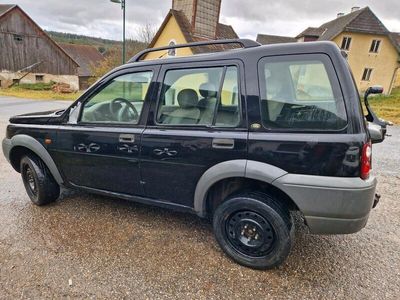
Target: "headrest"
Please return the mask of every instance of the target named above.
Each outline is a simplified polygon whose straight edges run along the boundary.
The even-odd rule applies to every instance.
[[[199,90],[201,96],[205,98],[210,98],[217,97],[217,89],[214,84],[210,83],[204,83],[200,85]]]
[[[178,102],[180,107],[183,108],[188,108],[197,107],[198,101],[198,95],[196,91],[192,89],[185,89],[181,91],[180,91],[177,97]]]

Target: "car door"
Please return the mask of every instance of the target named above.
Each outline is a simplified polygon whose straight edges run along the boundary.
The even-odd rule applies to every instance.
[[[247,151],[247,137],[244,89],[242,77],[242,64],[237,61],[167,65],[162,67],[159,78],[160,89],[157,103],[152,103],[151,113],[152,113],[142,137],[141,162],[142,179],[144,184],[147,197],[187,207],[192,207],[195,189],[198,181],[207,169],[221,162],[238,159],[245,159]]]
[[[53,155],[64,176],[71,185],[111,192],[130,195],[144,195],[140,182],[139,156],[141,135],[144,129],[151,97],[154,89],[153,80],[157,75],[158,68],[150,67],[119,72],[110,76],[86,99],[82,101],[80,115],[77,124],[66,124],[60,127],[58,134],[57,145]]]

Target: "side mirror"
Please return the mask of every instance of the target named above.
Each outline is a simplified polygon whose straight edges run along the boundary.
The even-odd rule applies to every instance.
[[[373,94],[382,94],[384,90],[383,87],[379,86],[372,86],[367,89],[364,96],[364,102],[368,113],[366,117],[367,121],[385,128],[388,124],[388,123],[380,119],[373,111],[370,106],[368,101],[368,97]]]
[[[371,94],[382,94],[384,92],[384,88],[381,86],[372,86],[367,89],[365,93],[366,97],[367,97]]]

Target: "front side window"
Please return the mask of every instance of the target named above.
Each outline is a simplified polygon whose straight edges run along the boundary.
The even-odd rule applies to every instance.
[[[82,122],[95,123],[117,123],[138,124],[145,99],[154,73],[148,70],[147,72],[141,72],[121,75],[110,81],[107,86],[106,86],[84,103],[81,120]]]
[[[157,123],[161,125],[195,125],[225,127],[234,127],[238,125],[240,118],[240,109],[238,87],[238,71],[236,66],[223,67],[187,69],[171,70],[166,73],[157,112]]]
[[[352,39],[351,37],[343,37],[342,43],[341,45],[341,49],[347,51],[350,49],[350,46]]]
[[[296,130],[337,130],[342,129],[346,126],[347,121],[344,103],[336,76],[330,61],[325,55],[293,56],[269,58],[261,60],[259,68],[260,78],[262,121],[265,127],[270,128]]]
[[[373,40],[371,44],[370,51],[372,53],[378,53],[381,43],[381,41],[379,40]]]

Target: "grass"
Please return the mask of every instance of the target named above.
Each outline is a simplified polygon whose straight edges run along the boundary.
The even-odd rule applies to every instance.
[[[44,83],[26,84],[18,84],[19,88],[23,89],[32,90],[51,90],[54,84],[56,83],[52,82],[49,82],[51,83]]]
[[[395,88],[390,96],[386,96],[380,95],[381,96],[370,97],[369,102],[372,108],[379,118],[383,118],[384,119],[392,122],[395,124],[400,125],[400,88]]]
[[[51,85],[49,89],[47,86],[49,84],[31,84],[27,85],[22,83],[21,85],[6,89],[0,89],[0,96],[9,96],[13,97],[33,99],[48,100],[76,100],[81,94],[81,92],[71,93],[57,93],[51,90]],[[39,85],[43,85],[42,87]]]

